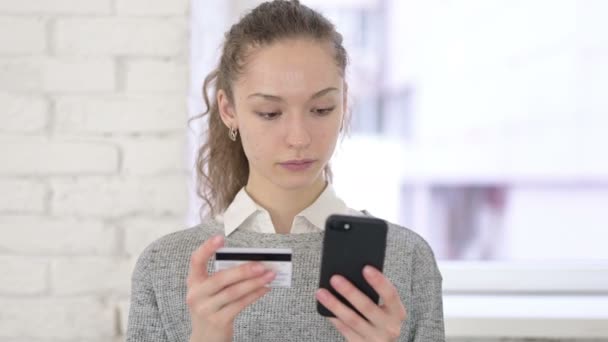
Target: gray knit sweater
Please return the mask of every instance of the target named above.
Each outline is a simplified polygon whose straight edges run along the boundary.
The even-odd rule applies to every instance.
[[[226,239],[226,247],[283,247],[292,249],[293,274],[291,288],[275,288],[239,314],[236,319],[234,341],[266,341],[270,342],[299,341],[341,341],[345,340],[327,319],[316,312],[315,292],[318,287],[321,248],[323,232],[285,235],[277,234],[265,234],[241,230],[237,230]],[[126,342],[140,341],[144,342],[189,341],[191,325],[186,299],[186,281],[191,253],[212,235],[223,234],[223,225],[209,219],[197,226],[167,235],[150,244],[139,257],[132,276],[132,290]],[[418,235],[409,229],[389,224],[384,273],[398,289],[408,313],[408,317],[402,328],[401,341],[444,341],[444,329],[441,286],[442,280],[432,251],[427,243]]]

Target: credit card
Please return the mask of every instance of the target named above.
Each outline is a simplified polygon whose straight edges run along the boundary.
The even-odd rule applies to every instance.
[[[241,264],[253,261],[262,263],[267,269],[272,270],[276,273],[275,279],[268,285],[269,287],[286,288],[291,287],[292,271],[292,250],[287,248],[247,248],[223,247],[216,251],[214,263],[214,271],[216,272],[241,265]]]

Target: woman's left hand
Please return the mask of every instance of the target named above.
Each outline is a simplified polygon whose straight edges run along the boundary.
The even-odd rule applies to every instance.
[[[337,317],[329,319],[339,332],[349,341],[396,341],[401,334],[401,326],[407,315],[405,308],[394,285],[379,271],[373,267],[367,265],[363,271],[364,278],[379,295],[384,305],[377,305],[345,278],[339,275],[334,275],[330,280],[332,287],[348,301],[370,321],[367,321],[346,305],[341,302],[326,289],[319,289],[316,294],[317,299]]]

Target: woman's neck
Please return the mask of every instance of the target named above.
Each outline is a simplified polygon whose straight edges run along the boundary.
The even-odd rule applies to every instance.
[[[250,180],[246,186],[245,189],[249,195],[257,204],[266,209],[269,213],[276,232],[280,234],[286,234],[290,233],[293,222],[295,216],[314,202],[324,190],[327,184],[322,174],[312,185],[304,188],[292,189],[287,189],[281,188],[271,183],[259,184]]]

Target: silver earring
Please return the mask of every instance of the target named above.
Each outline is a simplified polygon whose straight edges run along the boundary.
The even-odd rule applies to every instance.
[[[229,137],[232,141],[236,141],[238,131],[237,130],[237,129],[230,127],[229,130]]]

